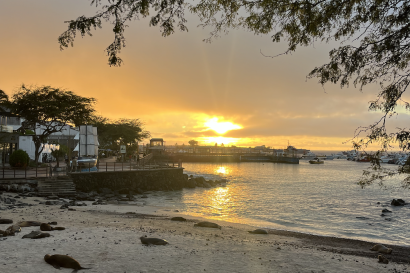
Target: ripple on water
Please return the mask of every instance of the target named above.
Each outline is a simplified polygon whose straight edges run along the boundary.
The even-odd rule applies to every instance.
[[[164,192],[148,199],[152,205],[170,206],[190,215],[199,216],[268,228],[274,228],[293,231],[330,236],[343,237],[401,245],[410,245],[410,230],[406,228],[409,224],[410,207],[390,207],[390,201],[394,198],[401,198],[410,202],[407,192],[400,189],[382,190],[377,185],[362,189],[356,184],[364,168],[369,165],[348,161],[335,160],[326,162],[322,166],[311,165],[303,161],[299,165],[248,163],[226,163],[222,164],[204,163],[184,163],[185,173],[189,175],[203,176],[208,180],[212,180],[229,177],[227,186],[208,189],[199,188],[173,192]],[[387,208],[393,212],[386,217],[380,217],[382,208]],[[397,185],[400,177],[387,181],[388,185]],[[384,219],[391,218],[391,222]],[[396,168],[395,164],[389,167]]]

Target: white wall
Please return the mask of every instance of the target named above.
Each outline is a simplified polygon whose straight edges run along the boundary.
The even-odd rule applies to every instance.
[[[23,150],[27,152],[30,158],[30,159],[34,160],[35,158],[35,146],[31,136],[19,136],[18,147]]]

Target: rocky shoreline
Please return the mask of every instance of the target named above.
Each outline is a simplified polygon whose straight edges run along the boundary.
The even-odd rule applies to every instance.
[[[270,230],[265,234],[254,234],[247,232],[255,228],[245,225],[216,221],[218,228],[208,228],[198,224],[207,219],[162,211],[152,207],[133,205],[91,205],[93,201],[80,201],[23,196],[15,199],[29,204],[25,207],[19,206],[1,212],[0,219],[11,219],[16,223],[29,222],[57,224],[66,228],[60,231],[51,231],[49,235],[36,240],[26,239],[28,234],[39,233],[39,226],[25,226],[13,236],[0,237],[0,241],[2,245],[0,271],[14,273],[29,272],[40,273],[55,272],[54,268],[45,262],[43,258],[45,254],[62,254],[71,256],[80,262],[82,266],[91,268],[87,272],[220,272],[370,272],[408,273],[410,252],[408,248],[396,246],[387,246],[394,251],[390,254],[384,254],[390,262],[386,264],[378,262],[378,253],[370,250],[372,243],[355,240],[326,237],[281,231]],[[166,245],[146,246],[138,239],[146,236],[168,241]],[[8,192],[1,195],[3,199],[16,197],[15,193]],[[171,221],[175,216],[188,218],[183,222]],[[0,224],[0,230],[5,230],[10,224]],[[62,203],[70,203],[67,209],[61,209]],[[61,272],[72,272],[66,268]]]
[[[128,188],[123,188],[119,190],[112,190],[108,188],[101,188],[96,191],[85,192],[77,191],[75,195],[66,196],[61,194],[55,195],[47,196],[45,201],[40,204],[49,205],[61,205],[61,208],[67,208],[70,206],[78,206],[87,205],[84,203],[79,202],[81,201],[93,201],[92,205],[120,204],[125,205],[134,202],[144,202],[143,198],[148,198],[144,190],[139,188],[132,190]],[[33,206],[31,204],[25,203],[24,199],[28,197],[34,197],[39,196],[36,181],[31,181],[29,186],[21,182],[15,183],[0,184],[0,210],[13,209],[19,207]],[[184,184],[184,188],[197,188],[195,187],[209,188],[223,186],[227,183],[227,179],[215,180],[206,180],[202,176],[195,177],[186,175],[186,179]],[[13,193],[13,195],[2,196],[3,192]],[[64,201],[65,199],[69,199],[69,201]]]

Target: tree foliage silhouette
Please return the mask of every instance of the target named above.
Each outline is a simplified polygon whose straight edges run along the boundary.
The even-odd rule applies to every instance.
[[[42,151],[42,143],[46,143],[49,136],[54,133],[62,131],[66,125],[70,124],[76,126],[84,123],[89,120],[94,112],[93,104],[95,103],[95,98],[88,98],[76,95],[72,91],[46,86],[38,86],[27,87],[23,84],[12,96],[8,106],[12,113],[24,119],[21,129],[23,131],[30,129],[37,132],[33,135],[33,139],[35,146],[35,162],[38,162],[39,156]]]

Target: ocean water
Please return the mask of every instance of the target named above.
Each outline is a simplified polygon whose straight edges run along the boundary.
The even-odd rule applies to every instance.
[[[327,236],[332,236],[384,243],[410,246],[410,206],[394,207],[389,205],[393,198],[401,198],[410,203],[409,192],[399,187],[400,176],[389,180],[385,183],[390,189],[382,189],[376,184],[363,189],[357,185],[357,181],[365,168],[369,167],[369,163],[362,163],[343,160],[332,160],[320,165],[312,165],[305,161],[300,161],[299,165],[265,163],[183,163],[184,173],[196,176],[203,176],[207,179],[228,178],[227,186],[208,189],[198,188],[172,192],[161,192],[151,193],[147,204],[172,209],[176,209],[188,215],[199,216],[231,222],[248,224],[259,227],[294,231]],[[388,216],[381,216],[383,207],[389,209],[393,213],[384,213]],[[397,168],[397,165],[387,165],[391,168]]]

